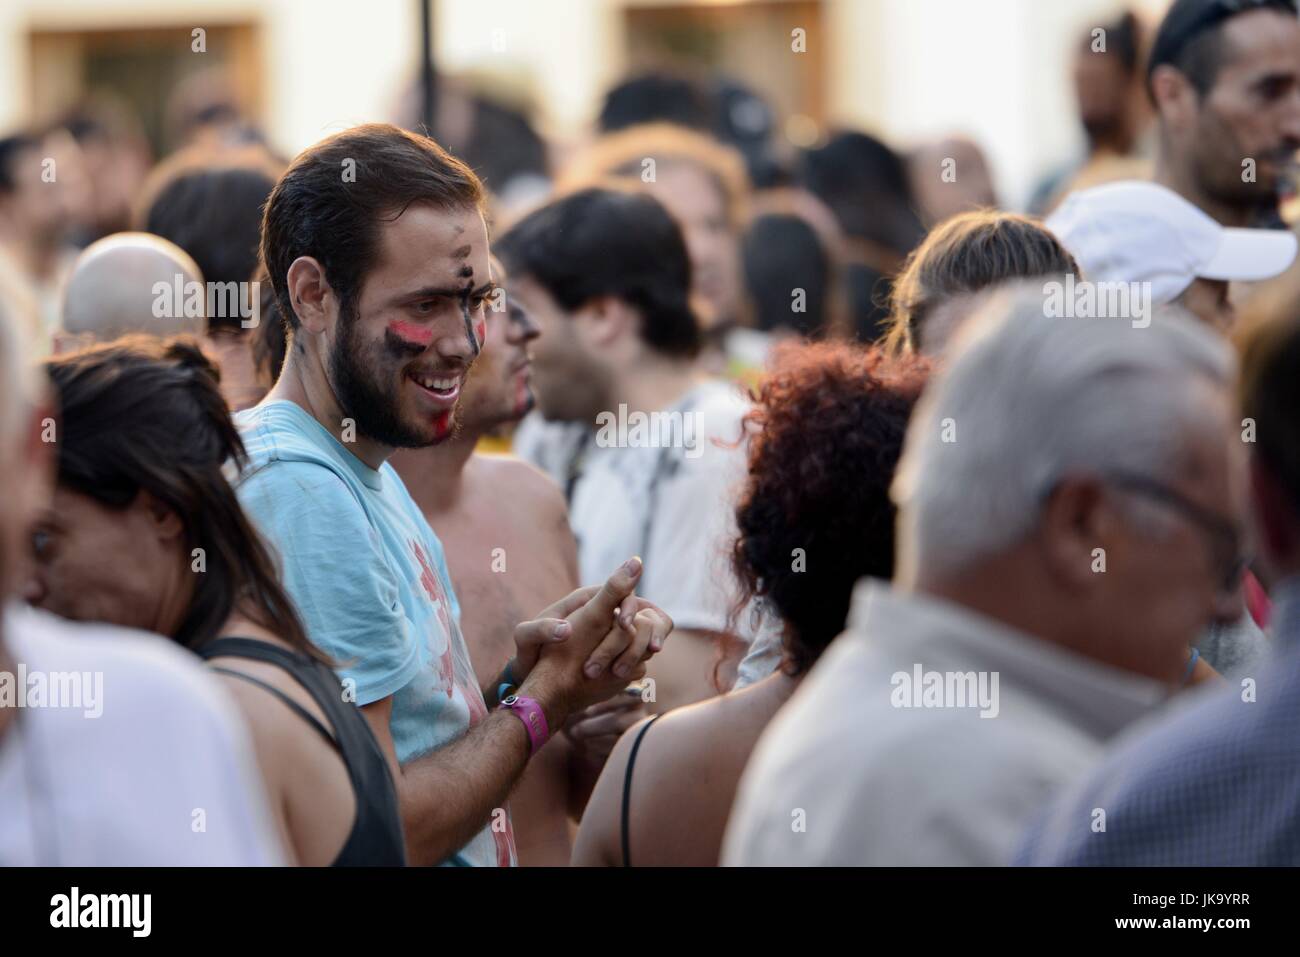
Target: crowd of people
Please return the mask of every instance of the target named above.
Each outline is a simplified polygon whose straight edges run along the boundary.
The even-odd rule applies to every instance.
[[[1300,696],[1300,262],[1289,214],[1300,147],[1300,17],[1294,0],[1176,0],[1149,38],[1133,14],[1081,34],[1073,65],[1088,153],[1040,183],[1026,214],[1001,208],[979,146],[956,135],[903,153],[861,130],[838,130],[803,151],[780,145],[762,98],[732,81],[671,71],[635,75],[608,91],[592,142],[557,165],[522,116],[471,97],[458,126],[370,123],[337,132],[287,160],[228,102],[178,113],[176,150],[153,166],[138,128],[101,104],[0,140],[0,856],[24,865],[722,865],[1289,864],[1300,862],[1300,761],[1288,733]]]

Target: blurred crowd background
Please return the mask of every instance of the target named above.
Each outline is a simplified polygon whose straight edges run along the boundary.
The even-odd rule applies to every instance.
[[[0,305],[28,327],[49,374],[124,388],[97,363],[181,363],[217,452],[194,453],[229,507],[193,510],[228,517],[272,606],[318,617],[262,630],[349,662],[364,647],[373,766],[382,835],[367,860],[475,863],[631,863],[632,824],[665,863],[1007,863],[1031,807],[1094,760],[1121,726],[1175,689],[1241,673],[1300,632],[1296,342],[1244,379],[1239,420],[1229,346],[1268,319],[1300,315],[1295,203],[1300,145],[1300,37],[1295,0],[1176,0],[1042,0],[3,0],[0,31]],[[1184,773],[1155,779],[1188,826],[1115,829],[1143,861],[1296,862],[1295,829],[1275,834],[1250,815],[1269,801],[1295,803],[1297,771],[1272,735],[1294,720],[1225,710],[1187,728]],[[847,628],[898,639],[898,663],[914,662],[913,634],[954,641],[952,674],[1004,674],[998,654],[959,649],[1006,645],[1006,683],[1052,703],[960,737],[905,716],[913,705],[857,692],[912,674],[837,650],[793,698],[806,668]],[[113,571],[127,537],[79,551],[51,519],[32,532],[28,602],[74,619],[146,626],[197,650],[208,638],[243,634],[233,596],[201,640],[152,611],[191,586],[172,534],[116,619],[84,600],[77,573]],[[498,753],[449,747],[498,705],[527,707],[519,657],[556,676],[558,715],[584,729],[516,792],[522,855],[502,808],[505,764],[472,775],[451,762]],[[138,437],[154,477],[181,474],[162,435],[202,440],[146,382],[150,417],[79,391],[60,383],[59,483],[74,496],[119,486],[76,476],[75,435]],[[1058,294],[995,303],[1000,339],[979,339],[951,365],[943,343],[997,284],[1018,279],[1074,291],[1076,277],[1140,297],[1104,313],[1146,329],[1153,304],[1187,311],[1133,339],[1124,323],[1056,323]],[[628,659],[640,666],[673,630],[673,654],[657,660],[648,699],[617,665],[598,698],[577,637],[597,642],[632,589],[652,606],[617,618],[641,642]],[[524,610],[607,576],[617,566],[621,594],[572,606],[568,646],[507,658]],[[665,813],[631,812],[632,763],[649,723],[624,736],[645,703],[661,715],[697,702],[715,726],[663,722],[640,766]],[[381,287],[409,320],[357,309],[346,268],[373,275],[364,229],[391,212]],[[614,410],[703,423],[695,442],[605,436]],[[1260,425],[1254,485],[1263,555],[1255,557],[1235,457]],[[488,528],[516,554],[546,557],[553,582],[479,561]],[[1017,670],[1026,645],[1005,625],[1094,660]],[[198,332],[204,343],[92,350],[142,326],[158,338]],[[1140,497],[1177,519],[1169,536],[1107,501]],[[305,862],[354,862],[306,825],[296,851]],[[895,803],[867,816],[838,797],[850,785]],[[1223,800],[1223,781],[1276,784],[1277,796]],[[812,840],[788,816],[834,793]],[[252,465],[236,493],[217,464],[242,459],[231,411]],[[347,488],[299,483],[297,465],[322,462]],[[502,274],[505,323],[474,320]],[[915,426],[905,425],[933,367],[939,391]],[[1288,663],[1286,693],[1259,697],[1296,711],[1300,674]],[[484,461],[506,446],[550,475]],[[531,753],[548,735],[539,710],[523,716]],[[743,771],[759,795],[726,822]],[[157,524],[143,482],[131,479],[132,508]],[[286,560],[279,592],[257,532]],[[965,625],[947,623],[927,602],[964,606]],[[18,824],[25,860],[53,859]],[[336,679],[316,660],[323,696],[338,703]],[[397,281],[451,260],[449,278]],[[955,409],[976,441],[948,439]],[[919,739],[859,733],[894,723]],[[898,777],[895,740],[918,762]],[[761,732],[770,756],[744,768]],[[383,671],[418,654],[421,671]],[[1208,814],[1245,809],[1229,827]],[[375,554],[349,564],[363,537]]]
[[[798,333],[836,327],[866,341],[879,335],[891,275],[933,224],[966,207],[991,206],[1043,214],[1070,187],[1141,174],[1149,159],[1149,113],[1140,77],[1143,45],[1166,5],[1160,0],[1042,2],[1038,0],[760,0],[665,2],[634,0],[315,0],[186,0],[7,0],[0,13],[0,240],[0,281],[20,289],[42,316],[46,342],[57,318],[59,287],[73,252],[102,236],[131,227],[161,233],[192,254],[207,281],[245,281],[256,258],[236,254],[216,263],[146,215],[186,161],[228,151],[231,165],[261,173],[243,184],[249,198],[298,151],[332,132],[381,118],[418,130],[424,118],[422,39],[429,38],[432,135],[479,171],[493,195],[499,224],[593,164],[635,174],[645,142],[592,151],[600,135],[660,119],[694,130],[725,148],[699,160],[713,171],[710,184],[675,181],[662,195],[688,227],[699,291],[718,324],[764,330],[791,321],[789,290],[821,274]],[[5,174],[22,147],[54,160],[58,186],[19,197]],[[1099,27],[1113,56],[1094,57]],[[733,341],[725,352],[744,361],[745,343]],[[672,147],[699,154],[700,142]]]

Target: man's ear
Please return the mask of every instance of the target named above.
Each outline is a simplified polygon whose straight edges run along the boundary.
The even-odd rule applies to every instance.
[[[1284,484],[1257,454],[1251,456],[1250,471],[1251,506],[1257,539],[1269,563],[1281,569],[1291,569],[1300,557],[1300,517]]]
[[[1039,534],[1043,544],[1045,561],[1049,573],[1066,587],[1076,591],[1089,588],[1096,583],[1096,576],[1104,572],[1107,551],[1116,539],[1117,526],[1113,510],[1107,507],[1104,486],[1098,478],[1091,476],[1076,476],[1062,479],[1043,506]]]
[[[1150,81],[1150,89],[1157,114],[1162,120],[1175,128],[1184,128],[1189,126],[1199,107],[1199,97],[1194,87],[1186,75],[1171,65],[1163,64],[1153,70]]]
[[[330,323],[330,301],[335,298],[326,278],[323,266],[314,257],[304,256],[296,259],[290,266],[286,275],[286,283],[292,307],[303,329],[312,334],[318,334],[327,330]]]
[[[635,311],[622,300],[613,296],[602,296],[591,300],[583,309],[579,318],[585,337],[590,345],[597,347],[605,347],[625,338],[629,332],[635,334],[637,318]]]

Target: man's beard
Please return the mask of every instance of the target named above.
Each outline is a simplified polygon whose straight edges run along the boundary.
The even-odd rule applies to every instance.
[[[535,404],[530,389],[527,404],[520,403],[512,381],[501,386],[491,380],[499,373],[486,365],[476,362],[469,370],[463,387],[462,398],[456,407],[453,435],[463,440],[472,441],[481,436],[495,436],[508,434],[508,430],[519,423]]]
[[[380,349],[366,349],[357,336],[358,318],[354,307],[344,306],[340,311],[339,326],[341,331],[329,354],[329,375],[343,414],[354,421],[357,433],[381,445],[393,448],[421,448],[434,444],[443,437],[422,435],[405,425],[400,418],[400,384],[394,389],[385,389],[367,372],[381,367]]]
[[[1193,157],[1195,174],[1206,195],[1230,208],[1247,212],[1250,225],[1275,225],[1284,190],[1289,186],[1288,168],[1294,153],[1282,145],[1266,152],[1257,151],[1253,154],[1241,150],[1241,156],[1252,156],[1257,162],[1270,161],[1277,167],[1273,180],[1269,181],[1257,167],[1254,178],[1245,177],[1239,160],[1232,160],[1238,151],[1217,149],[1210,154],[1196,153]],[[1214,118],[1209,122],[1201,122],[1197,134],[1207,143],[1235,143],[1230,127]]]

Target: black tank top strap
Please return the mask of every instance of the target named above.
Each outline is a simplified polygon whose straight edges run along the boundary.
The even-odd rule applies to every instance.
[[[333,733],[312,714],[281,691],[252,676],[226,668],[212,666],[214,670],[230,674],[265,688],[291,707],[339,751],[349,776],[356,800],[356,817],[348,838],[333,865],[405,865],[405,846],[396,792],[388,762],[362,713],[344,699],[343,687],[332,670],[323,663],[298,652],[267,642],[246,637],[222,636],[196,650],[202,658],[236,657],[264,662],[281,668],[306,690],[323,713]]]
[[[620,828],[623,866],[630,867],[630,805],[633,771],[638,752],[648,728],[663,715],[656,714],[644,723],[638,731],[633,742],[626,767],[621,805]]]
[[[215,666],[209,666],[211,671],[232,676],[260,687],[270,693],[281,701],[307,723],[318,731],[328,744],[336,750],[340,750],[338,743],[331,732],[313,715],[303,707],[279,689],[265,681],[243,672],[227,668]]]

